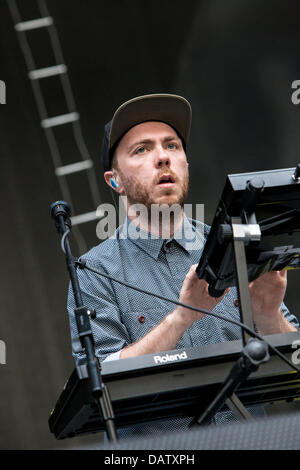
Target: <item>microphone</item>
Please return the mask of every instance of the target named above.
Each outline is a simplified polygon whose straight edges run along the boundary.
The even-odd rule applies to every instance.
[[[54,202],[50,205],[50,215],[55,221],[55,225],[57,229],[60,234],[64,234],[66,230],[66,225],[71,231],[71,222],[70,218],[71,210],[69,205],[66,201],[59,200]]]

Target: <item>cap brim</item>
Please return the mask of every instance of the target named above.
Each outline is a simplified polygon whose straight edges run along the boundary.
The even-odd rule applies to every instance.
[[[122,104],[116,111],[111,122],[111,127],[109,139],[109,146],[111,150],[122,136],[134,126],[147,121],[160,121],[170,125],[177,131],[187,145],[189,137],[191,125],[192,113],[191,107],[188,101],[181,96],[169,94],[153,94],[138,97],[130,100]]]

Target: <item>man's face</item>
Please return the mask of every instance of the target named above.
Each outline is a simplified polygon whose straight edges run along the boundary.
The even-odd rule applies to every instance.
[[[160,122],[147,122],[135,126],[127,132],[121,140],[116,150],[116,155],[118,163],[117,173],[120,190],[119,194],[126,195],[130,204],[138,203],[143,204],[150,210],[151,204],[178,204],[182,206],[187,196],[189,177],[186,156],[180,139],[174,130],[167,124]]]

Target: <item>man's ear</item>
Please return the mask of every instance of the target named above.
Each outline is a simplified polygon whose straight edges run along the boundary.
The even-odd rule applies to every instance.
[[[117,178],[111,170],[104,173],[104,178],[106,182],[110,187],[118,192],[119,192],[119,184]]]
[[[111,180],[113,177],[113,173],[110,169],[110,171],[106,171],[104,174],[104,178],[107,184],[112,188]]]

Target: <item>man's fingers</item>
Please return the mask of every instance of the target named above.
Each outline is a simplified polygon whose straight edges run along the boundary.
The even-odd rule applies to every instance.
[[[190,267],[190,268],[186,276],[186,278],[190,281],[192,281],[192,285],[196,285],[196,281],[200,289],[201,289],[207,293],[207,295],[209,295],[208,288],[208,283],[204,280],[206,279],[199,279],[196,273],[196,269],[198,265],[199,264],[195,264]],[[216,298],[215,297],[216,303],[218,303],[230,292],[230,288],[228,288],[224,291],[223,295],[218,298]]]
[[[224,297],[230,292],[230,288],[226,288],[226,289],[221,297],[220,297],[216,299],[217,301],[218,304],[221,300],[223,300]]]
[[[286,282],[287,276],[287,271],[285,270],[281,270],[279,271],[272,271],[266,272],[253,281],[252,280],[249,284],[249,288],[251,289],[261,284],[262,285],[270,283],[268,282],[276,281],[276,279],[285,280]]]
[[[287,270],[280,270],[282,271],[277,271],[281,278],[286,279],[287,277]]]
[[[198,264],[195,264],[191,266],[188,272],[188,274],[192,274],[195,273],[197,265]]]

